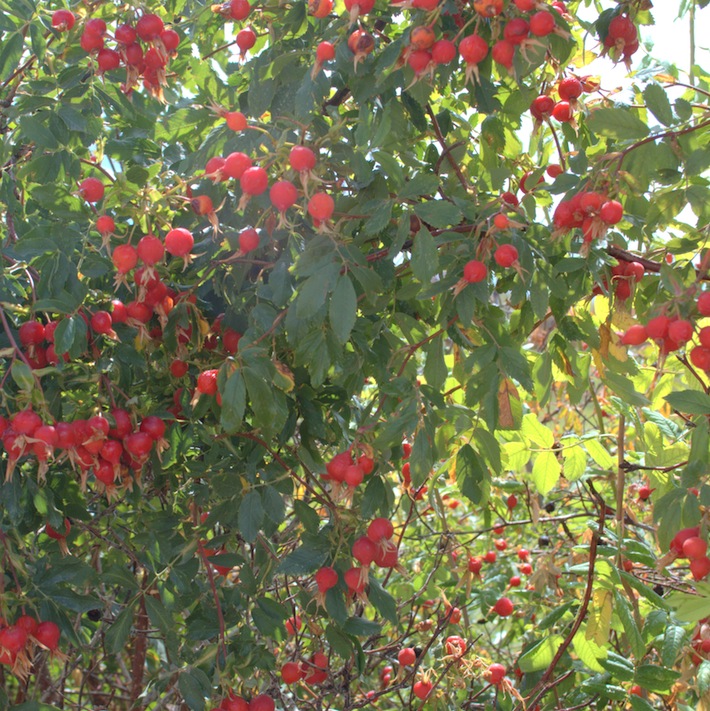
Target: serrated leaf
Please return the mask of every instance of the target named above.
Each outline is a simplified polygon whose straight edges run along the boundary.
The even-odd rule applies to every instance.
[[[532,480],[538,492],[543,496],[547,495],[555,486],[559,480],[562,470],[561,464],[558,458],[554,452],[549,451],[536,454],[533,465],[532,476]]]
[[[409,459],[412,485],[416,489],[426,482],[431,472],[434,461],[431,438],[426,427],[420,427],[415,437]]]
[[[680,672],[656,665],[645,664],[639,667],[636,671],[634,681],[643,688],[659,693],[667,693],[680,676]]]
[[[513,382],[510,378],[503,378],[500,383],[498,393],[498,425],[500,429],[511,430],[516,430],[520,428],[522,421],[522,402],[518,391]]]
[[[595,643],[587,638],[584,630],[579,630],[573,639],[572,644],[575,652],[581,661],[588,667],[594,671],[602,673],[604,669],[601,665],[599,660],[606,658],[606,652],[605,648],[595,644]]]
[[[635,657],[640,658],[645,654],[645,645],[642,637],[632,613],[629,602],[617,591],[615,591],[615,605],[614,610],[622,622],[623,628],[632,651]]]
[[[134,600],[121,611],[107,631],[105,641],[107,651],[113,654],[118,654],[124,650],[132,628],[134,616],[134,609],[136,605],[136,600]]]
[[[584,440],[584,446],[590,456],[601,469],[608,470],[612,470],[616,468],[616,463],[614,459],[597,439],[589,439]]]
[[[519,657],[517,664],[522,672],[527,673],[541,671],[547,668],[553,659],[563,641],[563,637],[559,635],[553,635],[540,641]]]
[[[600,662],[603,668],[612,674],[613,679],[617,681],[626,682],[631,681],[634,677],[635,670],[633,664],[626,658],[610,650],[606,659]]]
[[[247,542],[253,542],[256,538],[263,523],[264,513],[261,497],[256,490],[251,490],[244,496],[239,507],[238,519],[240,532]]]
[[[463,216],[460,209],[452,203],[446,200],[430,200],[417,204],[414,208],[415,214],[426,224],[436,228],[445,228],[455,226],[459,224]]]
[[[593,593],[591,603],[588,614],[588,618],[586,632],[587,639],[594,641],[596,644],[602,646],[607,642],[611,624],[613,592],[607,589],[596,589]]]
[[[423,283],[429,283],[438,270],[438,251],[434,240],[429,230],[424,227],[417,232],[413,242],[411,265],[414,276]]]
[[[647,107],[656,118],[665,126],[670,126],[674,121],[673,113],[667,93],[659,84],[651,83],[644,88],[643,95]]]
[[[148,616],[152,625],[161,630],[161,632],[166,633],[174,628],[174,621],[160,599],[151,595],[146,595],[144,599]]]
[[[279,565],[277,571],[280,573],[290,575],[303,575],[315,572],[324,565],[328,557],[328,549],[326,540],[322,540],[317,544],[312,541],[308,541],[286,556]]]
[[[704,660],[697,669],[696,674],[696,681],[698,688],[699,694],[703,696],[710,690],[710,661]]]
[[[462,494],[475,504],[480,505],[487,501],[490,491],[490,472],[481,457],[469,444],[465,444],[458,451],[455,462],[455,477],[459,488]]]
[[[356,321],[357,313],[357,295],[349,275],[341,275],[331,296],[329,311],[329,318],[332,330],[340,343],[347,343]]]
[[[178,681],[178,688],[183,699],[191,711],[204,711],[206,695],[202,685],[192,671],[187,671],[180,674]]]
[[[675,392],[665,396],[665,400],[675,409],[686,414],[701,415],[705,415],[710,414],[710,396],[702,392],[693,390],[683,390],[685,391]]]
[[[540,422],[535,414],[529,413],[523,417],[521,430],[523,435],[539,447],[546,448],[551,448],[554,443],[554,436],[551,430],[546,427]]]
[[[646,137],[649,132],[649,128],[632,109],[622,108],[599,108],[594,110],[587,120],[586,125],[592,132],[606,137],[624,140],[632,140]]]
[[[587,458],[581,443],[574,444],[569,440],[563,439],[559,442],[562,448],[561,452],[563,460],[563,474],[568,481],[576,481],[585,473],[586,469]],[[574,442],[579,442],[575,437]]]
[[[684,628],[674,625],[670,625],[666,630],[664,636],[661,651],[661,660],[664,666],[670,667],[674,665],[686,640],[686,632]]]
[[[221,391],[222,401],[222,406],[220,414],[220,422],[223,428],[228,434],[232,434],[238,431],[242,423],[246,405],[246,387],[242,374],[240,370],[236,370],[227,379]]]
[[[379,581],[370,576],[369,581],[368,597],[373,606],[382,617],[397,626],[399,620],[397,610],[397,602],[393,596],[383,588]]]

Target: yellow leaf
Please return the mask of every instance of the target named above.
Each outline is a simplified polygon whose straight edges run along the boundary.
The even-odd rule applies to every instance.
[[[598,589],[593,592],[590,609],[587,627],[585,635],[587,639],[593,641],[600,646],[606,644],[609,635],[612,613],[612,605],[613,595],[612,591],[604,589]]]
[[[605,648],[588,639],[584,631],[579,630],[573,639],[572,644],[575,652],[581,661],[588,667],[594,671],[601,673],[605,671],[598,660],[606,658],[607,653]]]

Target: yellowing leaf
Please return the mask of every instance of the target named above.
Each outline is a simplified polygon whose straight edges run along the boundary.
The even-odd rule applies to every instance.
[[[523,416],[522,429],[522,434],[539,447],[546,448],[551,448],[554,444],[554,436],[551,430],[546,427],[540,422],[535,414],[530,413]]]
[[[520,417],[522,413],[522,407],[518,391],[514,384],[509,378],[504,378],[500,384],[498,396],[499,414],[499,427],[502,429],[518,429],[520,426]]]
[[[582,662],[588,667],[594,671],[601,673],[605,671],[598,660],[606,658],[606,652],[605,648],[588,639],[585,631],[579,630],[573,639],[572,644],[574,651]]]
[[[603,645],[607,642],[610,629],[612,613],[612,603],[613,595],[612,591],[604,589],[598,589],[593,592],[590,608],[587,627],[585,635],[588,640],[592,640],[599,645]]]
[[[533,465],[532,478],[536,488],[539,493],[544,496],[557,484],[562,471],[561,465],[555,453],[551,451],[547,451],[538,454]]]

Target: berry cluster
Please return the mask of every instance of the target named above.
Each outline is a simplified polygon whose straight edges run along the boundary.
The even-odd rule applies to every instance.
[[[176,55],[180,37],[174,29],[165,27],[162,18],[152,13],[144,13],[134,24],[126,23],[118,25],[111,35],[105,21],[100,18],[90,18],[84,25],[80,40],[81,48],[95,59],[99,75],[118,69],[122,66],[126,66],[126,81],[120,86],[125,93],[130,94],[141,80],[146,90],[155,97],[162,99],[162,89],[166,84],[166,70],[170,59]],[[59,31],[70,31],[77,20],[69,10],[57,10],[52,16],[52,25]],[[116,45],[112,48],[106,46],[106,38],[112,38]]]
[[[32,661],[36,648],[47,650],[54,655],[59,655],[58,649],[60,637],[60,628],[52,621],[39,621],[33,617],[25,614],[19,617],[14,624],[9,625],[0,617],[0,664],[11,667],[13,673],[23,680],[28,677],[32,667]]]
[[[640,345],[650,339],[657,343],[664,354],[678,350],[685,346],[692,364],[706,373],[710,373],[710,326],[702,327],[696,332],[696,327],[692,318],[681,318],[677,315],[670,315],[662,314],[651,319],[645,324],[634,324],[620,337],[623,345]],[[704,291],[698,297],[696,303],[697,311],[699,316],[710,316],[710,291]],[[692,343],[694,338],[697,338],[697,343]]]
[[[253,696],[249,701],[231,691],[212,711],[275,711],[275,703],[273,698],[266,694],[260,694]]]
[[[125,410],[116,408],[110,411],[107,418],[101,414],[85,419],[45,424],[39,414],[28,408],[20,411],[8,418],[0,416],[0,439],[8,457],[6,479],[10,478],[19,460],[24,457],[34,457],[39,463],[39,477],[44,478],[50,462],[68,460],[74,468],[79,470],[82,486],[85,486],[88,475],[92,471],[100,488],[111,494],[117,485],[129,487],[140,477],[140,473],[154,446],[161,452],[167,445],[164,437],[166,426],[162,419],[153,415],[143,418],[138,428],[134,427],[130,414]]]
[[[575,228],[581,228],[584,243],[589,244],[594,240],[604,237],[609,227],[617,224],[622,220],[624,212],[621,203],[616,200],[610,198],[603,192],[591,190],[585,190],[577,193],[569,199],[561,201],[556,208],[553,217],[556,234],[564,234]]]

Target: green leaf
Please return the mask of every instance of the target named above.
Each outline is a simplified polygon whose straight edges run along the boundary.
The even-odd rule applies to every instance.
[[[416,435],[412,447],[410,458],[410,467],[412,484],[416,489],[426,482],[431,472],[434,462],[434,458],[431,438],[427,428],[421,426]]]
[[[114,654],[118,654],[124,650],[133,625],[134,611],[138,600],[134,599],[119,614],[106,632],[106,648],[109,653]]]
[[[35,380],[30,367],[20,359],[13,361],[11,368],[11,374],[13,379],[18,387],[23,390],[31,390],[35,384]]]
[[[694,390],[683,390],[685,391],[675,392],[665,396],[666,401],[675,409],[684,413],[696,415],[703,415],[710,414],[710,395]]]
[[[206,691],[200,679],[195,670],[189,670],[181,673],[178,678],[178,687],[184,701],[192,711],[204,711],[205,707],[205,700],[208,696],[211,689]]]
[[[160,629],[162,633],[167,633],[174,628],[175,624],[172,617],[164,606],[161,599],[147,594],[144,598],[148,616],[152,625]]]
[[[277,572],[290,575],[303,575],[315,572],[326,563],[329,553],[327,542],[326,540],[319,540],[317,543],[312,541],[306,542],[284,558],[278,566]]]
[[[347,619],[343,626],[344,631],[355,636],[367,636],[379,634],[382,626],[378,623],[361,617],[352,616]]]
[[[536,454],[534,460],[532,474],[532,480],[537,490],[542,496],[546,496],[556,485],[562,472],[562,467],[560,461],[554,452],[550,451]]]
[[[674,120],[672,109],[666,92],[659,84],[651,83],[644,88],[643,95],[647,107],[656,118],[665,126],[669,126],[673,124]]]
[[[429,283],[439,269],[438,252],[435,241],[427,228],[423,227],[417,233],[413,242],[411,265],[413,273],[417,279],[423,283]]]
[[[600,662],[602,667],[612,674],[614,680],[622,682],[627,682],[633,680],[635,671],[633,663],[624,657],[612,651],[608,651],[607,658]]]
[[[605,648],[598,645],[587,638],[584,630],[579,630],[571,642],[575,652],[581,661],[588,667],[594,671],[603,673],[604,669],[600,662],[606,657],[607,653]]]
[[[340,343],[347,343],[356,321],[357,313],[357,294],[350,278],[347,274],[339,278],[331,297],[329,312],[329,316],[331,327]]]
[[[379,614],[394,625],[397,625],[399,621],[397,610],[397,602],[393,596],[383,588],[379,581],[373,578],[371,574],[369,578],[368,599]]]
[[[521,430],[522,434],[539,447],[544,448],[551,448],[554,444],[554,436],[551,430],[540,422],[535,414],[529,413],[523,417]]]
[[[250,490],[244,497],[239,507],[239,529],[244,538],[249,542],[253,542],[256,538],[262,526],[264,517],[264,511],[261,498],[257,490]]]
[[[246,387],[242,374],[240,370],[235,370],[227,379],[221,391],[222,401],[222,406],[220,414],[220,421],[223,428],[228,434],[232,434],[238,431],[242,423],[246,406]]]
[[[633,140],[643,138],[649,134],[649,128],[632,109],[624,108],[597,108],[590,115],[586,122],[587,127],[593,132],[606,137],[622,140]]]
[[[54,338],[55,350],[58,355],[68,353],[71,358],[77,358],[86,351],[87,345],[87,328],[86,323],[80,315],[74,315],[67,318],[61,319],[55,331]]]
[[[634,681],[643,688],[658,693],[668,693],[673,685],[681,675],[678,671],[655,665],[646,664],[639,667],[636,671]]]
[[[430,200],[415,205],[414,210],[416,215],[425,223],[435,228],[444,228],[458,225],[463,216],[459,208],[451,202],[439,199],[440,200]]]
[[[559,635],[552,635],[541,640],[522,654],[518,660],[518,666],[522,672],[527,673],[541,671],[545,669],[549,666],[563,641],[563,637]]]
[[[489,470],[480,456],[469,444],[465,444],[458,451],[456,457],[456,480],[462,494],[475,504],[480,505],[484,504],[489,497],[491,480]]]
[[[351,657],[353,650],[353,645],[351,639],[341,630],[335,624],[331,623],[326,627],[325,634],[329,644],[336,653],[344,659],[348,659]]]
[[[670,667],[674,666],[683,646],[685,643],[687,634],[684,628],[674,625],[670,625],[666,630],[663,640],[661,651],[661,660],[664,666]]]
[[[4,36],[0,48],[0,80],[4,81],[14,72],[18,69],[23,49],[24,39],[21,32],[13,32],[8,36]]]

